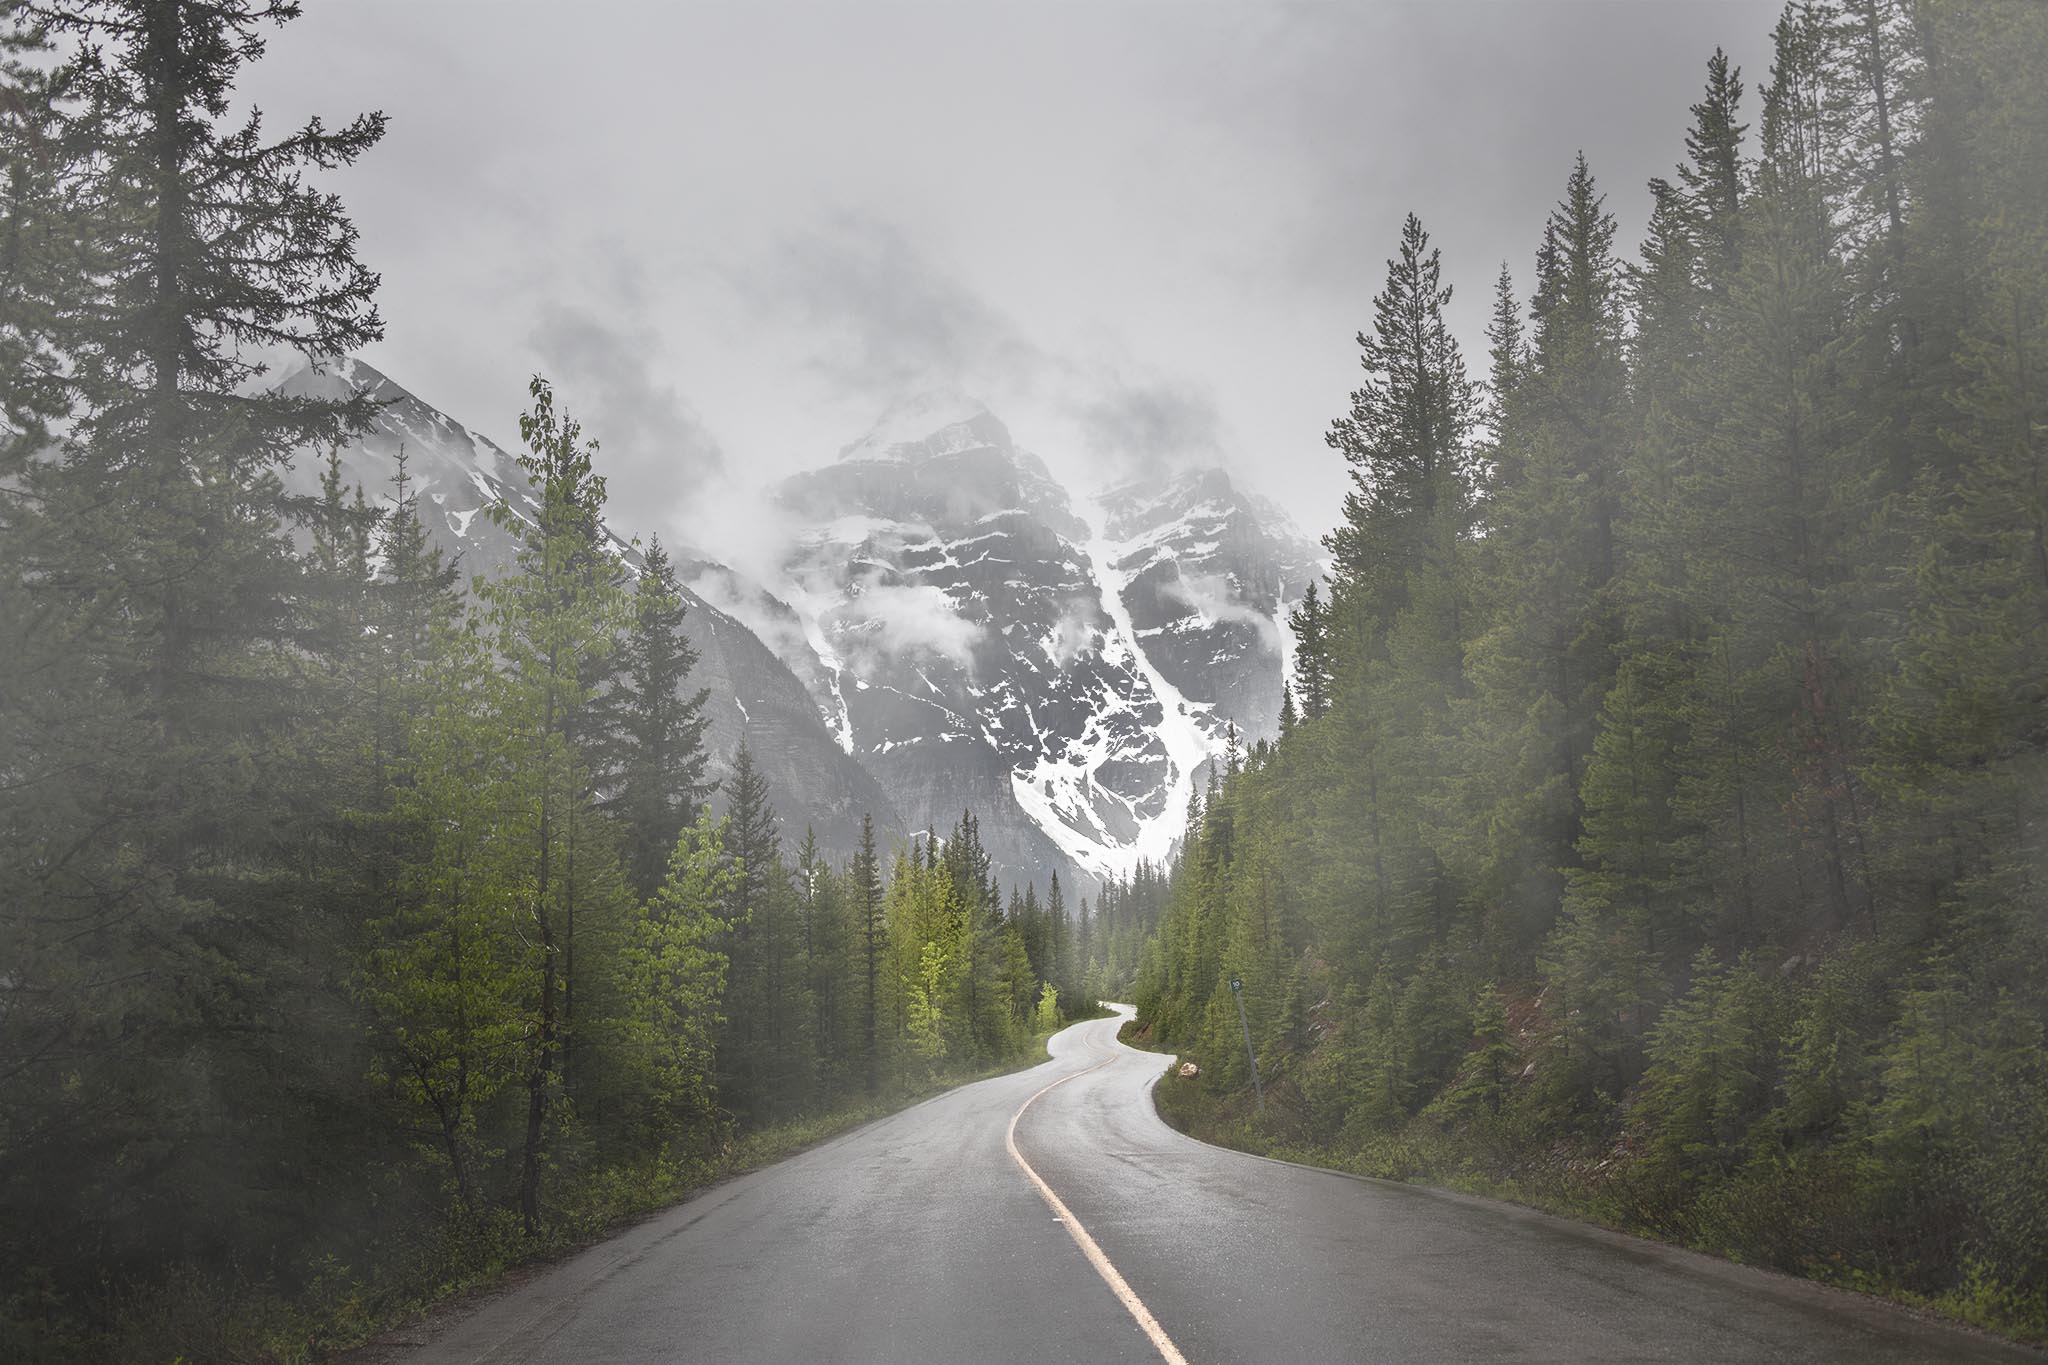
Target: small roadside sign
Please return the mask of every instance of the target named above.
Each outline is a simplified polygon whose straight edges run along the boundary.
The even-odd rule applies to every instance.
[[[1249,1027],[1248,1018],[1242,999],[1242,978],[1232,977],[1229,982],[1240,1017],[1251,1076],[1260,1113],[1264,1114],[1263,1089],[1258,1070],[1257,1060]]]

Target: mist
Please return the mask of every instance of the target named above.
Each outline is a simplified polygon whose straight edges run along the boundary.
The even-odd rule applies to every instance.
[[[996,1361],[2037,1359],[2048,1326],[2048,242],[2048,5],[2026,0],[1027,5],[1010,0],[759,5],[468,0],[0,0],[0,1358],[30,1362]]]
[[[1488,291],[1503,261],[1527,284],[1536,234],[1578,151],[1586,151],[1631,249],[1647,217],[1649,177],[1670,174],[1708,53],[1723,45],[1752,81],[1764,78],[1773,6],[1762,2],[1212,5],[1170,15],[1148,6],[592,4],[592,22],[562,26],[540,4],[428,5],[362,0],[318,7],[275,37],[243,89],[273,117],[347,105],[356,90],[376,88],[393,128],[380,154],[338,178],[387,283],[388,336],[366,358],[502,442],[524,401],[523,378],[575,344],[551,324],[565,306],[601,317],[612,337],[592,384],[646,387],[656,406],[581,402],[590,429],[627,459],[644,412],[682,412],[687,446],[716,445],[737,495],[829,458],[895,402],[926,389],[960,389],[982,399],[1070,485],[1089,490],[1146,467],[1224,464],[1320,535],[1345,487],[1321,439],[1360,377],[1350,353],[1402,217],[1413,209],[1435,230],[1457,293],[1451,316],[1469,354],[1480,354]],[[617,520],[632,534],[707,535],[660,496],[622,501]],[[633,42],[600,41],[614,21],[631,25]]]

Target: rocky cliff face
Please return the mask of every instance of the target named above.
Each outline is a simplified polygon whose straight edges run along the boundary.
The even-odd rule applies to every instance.
[[[888,843],[929,827],[943,834],[970,808],[1005,881],[1046,883],[1057,872],[1074,891],[1171,854],[1185,825],[1186,798],[1233,725],[1248,744],[1274,728],[1286,654],[1285,611],[1319,567],[1318,550],[1275,509],[1212,469],[1132,482],[1082,505],[977,401],[938,394],[898,408],[835,459],[779,487],[781,569],[761,582],[688,547],[671,547],[689,604],[687,629],[701,657],[690,685],[708,687],[713,773],[723,776],[742,737],[755,751],[792,837],[809,823],[835,857],[851,853],[865,812]],[[386,404],[376,426],[341,452],[343,478],[374,499],[391,497],[401,456],[428,533],[472,578],[506,571],[516,547],[482,510],[499,497],[530,507],[524,475],[511,455],[358,360],[288,369],[276,386],[286,393],[333,395],[361,386]],[[298,489],[316,491],[324,452],[309,452],[289,473]],[[615,537],[613,549],[635,567],[638,551]]]
[[[979,813],[983,839],[1012,875],[1042,882],[1055,870],[1091,881],[1169,856],[1185,822],[1186,796],[1231,723],[1253,736],[1269,731],[1277,714],[1284,655],[1283,604],[1313,573],[1313,549],[1274,509],[1238,494],[1219,470],[1122,488],[1082,513],[1038,457],[1017,448],[1004,424],[975,401],[943,394],[897,409],[831,464],[788,480],[779,495],[796,528],[782,583],[765,593],[789,608],[794,664],[851,752],[873,772],[911,823],[948,827],[966,804]]]
[[[1098,499],[1109,560],[1138,641],[1157,669],[1182,695],[1234,723],[1247,744],[1276,734],[1284,665],[1291,652],[1285,619],[1321,566],[1321,552],[1276,505],[1236,487],[1225,471],[1206,469],[1128,484]]]

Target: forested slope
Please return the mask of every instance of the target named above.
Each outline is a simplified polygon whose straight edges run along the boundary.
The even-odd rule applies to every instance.
[[[558,1249],[725,1170],[750,1134],[799,1135],[1021,1056],[1080,996],[1059,888],[1006,901],[967,814],[946,840],[878,848],[871,820],[843,866],[783,820],[748,748],[730,754],[722,819],[710,815],[704,696],[676,572],[657,542],[633,565],[606,532],[597,449],[536,376],[510,481],[485,506],[508,550],[465,591],[423,524],[418,486],[347,487],[339,454],[381,411],[362,385],[271,387],[253,357],[285,346],[330,366],[380,335],[375,286],[342,202],[307,182],[371,151],[384,129],[378,115],[271,136],[257,117],[230,119],[235,77],[297,6],[257,0],[58,0],[0,7],[0,1359],[304,1359],[516,1261]],[[281,472],[308,449],[329,452],[317,496],[293,495]]]
[[[1786,1269],[1918,1295],[2006,1327],[2048,1332],[2048,1002],[2042,801],[2048,790],[2048,49],[2048,9],[2022,0],[1832,0],[1787,8],[1760,87],[1714,55],[1675,176],[1652,183],[1655,210],[1635,260],[1622,259],[1591,168],[1576,164],[1541,234],[1527,308],[1502,267],[1484,377],[1471,373],[1443,319],[1450,283],[1422,225],[1410,218],[1361,341],[1365,379],[1328,439],[1357,477],[1334,535],[1329,587],[1297,615],[1300,656],[1280,742],[1245,755],[1211,791],[1136,980],[1141,1019],[1204,1067],[1208,1118],[1249,1113],[1245,1055],[1226,981],[1241,977],[1271,1111],[1238,1134],[1378,1172],[1477,1182]]]

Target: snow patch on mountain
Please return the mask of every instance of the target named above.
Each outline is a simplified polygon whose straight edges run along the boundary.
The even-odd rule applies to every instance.
[[[1185,828],[1188,801],[1197,771],[1217,750],[1212,727],[1205,726],[1199,718],[1214,708],[1192,703],[1157,669],[1141,644],[1123,594],[1129,576],[1118,567],[1120,546],[1102,536],[1089,540],[1085,551],[1113,627],[1113,652],[1135,668],[1161,704],[1162,718],[1155,731],[1165,747],[1172,769],[1163,777],[1167,796],[1163,811],[1141,824],[1140,832],[1123,850],[1121,873],[1134,870],[1139,861],[1164,863]],[[1109,515],[1098,505],[1106,528]]]

